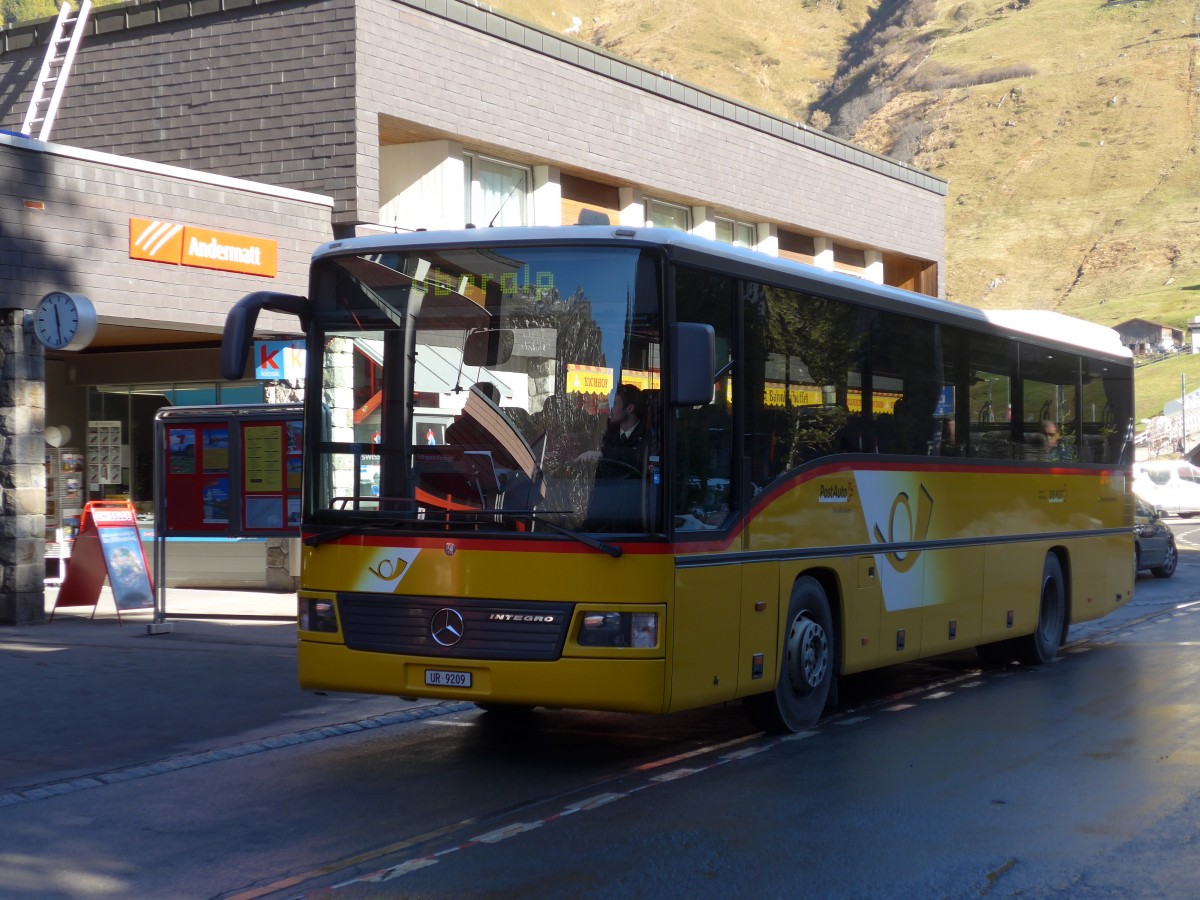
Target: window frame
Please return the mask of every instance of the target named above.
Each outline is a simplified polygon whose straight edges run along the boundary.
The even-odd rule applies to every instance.
[[[647,227],[655,227],[671,229],[691,234],[693,227],[692,208],[685,205],[655,198],[645,198],[645,223]],[[657,207],[665,211],[675,211],[681,213],[686,225],[685,227],[680,227],[674,224],[659,223],[654,220],[653,207]]]
[[[480,183],[480,163],[508,169],[520,172],[524,184],[518,208],[520,222],[502,221],[495,224],[502,226],[526,226],[531,224],[531,210],[533,187],[533,174],[532,167],[474,151],[463,151],[464,175],[464,222],[479,227],[488,227],[507,209],[511,198],[507,194],[496,211],[489,213],[483,201],[483,189]],[[490,216],[489,222],[477,221],[473,218],[473,210],[483,207],[485,216]]]

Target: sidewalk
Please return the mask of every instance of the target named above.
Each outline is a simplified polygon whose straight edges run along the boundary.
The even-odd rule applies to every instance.
[[[151,609],[118,613],[106,584],[92,619],[92,607],[62,607],[46,625],[0,626],[0,682],[5,686],[5,727],[0,730],[0,793],[332,725],[392,714],[418,705],[395,698],[360,695],[317,695],[300,690],[296,676],[296,595],[239,591],[168,589],[165,597],[168,632],[151,634],[146,627],[155,619]],[[57,589],[47,587],[47,618],[53,608]],[[199,614],[213,618],[172,619],[172,614]],[[268,618],[229,619],[222,616],[259,616]]]

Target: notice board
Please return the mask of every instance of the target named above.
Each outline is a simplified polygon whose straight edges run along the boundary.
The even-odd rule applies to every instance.
[[[302,406],[262,404],[237,407],[176,407],[160,411],[156,420],[161,474],[159,533],[165,536],[212,536],[216,537],[293,536],[299,534],[303,437]]]

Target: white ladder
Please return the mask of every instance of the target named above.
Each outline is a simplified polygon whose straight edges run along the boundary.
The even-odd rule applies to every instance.
[[[84,32],[87,19],[92,5],[91,0],[82,0],[77,15],[71,16],[72,10],[69,0],[63,0],[56,20],[22,128],[22,133],[43,141],[49,140],[49,134],[65,89],[69,72]],[[34,136],[32,128],[40,124],[39,132]]]

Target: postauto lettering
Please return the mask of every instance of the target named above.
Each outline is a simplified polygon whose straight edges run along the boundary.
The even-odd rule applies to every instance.
[[[819,502],[826,503],[826,502],[841,503],[849,502],[853,492],[853,483],[849,482],[843,484],[820,484],[819,489]]]

